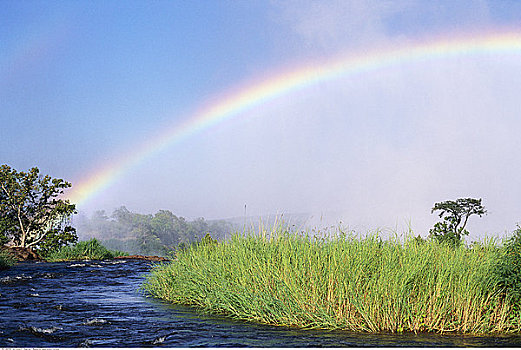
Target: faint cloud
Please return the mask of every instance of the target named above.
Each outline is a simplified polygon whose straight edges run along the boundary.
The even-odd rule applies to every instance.
[[[386,19],[395,14],[406,9],[410,6],[409,1],[403,1],[399,3],[391,1],[345,1],[341,0],[325,1],[308,1],[293,0],[281,2],[274,2],[274,18],[280,23],[286,24],[294,35],[288,41],[311,50],[317,50],[321,53],[327,52],[333,49],[338,50],[370,43],[378,43],[386,39]]]
[[[491,14],[489,2],[484,0],[454,1],[450,0],[440,1],[408,0],[333,0],[327,1],[307,0],[273,1],[272,18],[279,27],[286,30],[280,43],[284,48],[311,55],[320,55],[338,51],[344,51],[356,48],[378,46],[395,40],[418,39],[418,37],[452,32],[458,30],[471,31],[491,26]]]

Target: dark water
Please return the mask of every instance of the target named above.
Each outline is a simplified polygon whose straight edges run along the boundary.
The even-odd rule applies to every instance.
[[[175,306],[146,297],[139,290],[144,275],[150,268],[150,263],[142,261],[98,261],[94,262],[42,263],[22,263],[8,270],[0,271],[0,347],[207,347],[352,347],[357,346],[380,347],[468,346],[479,347],[521,346],[521,336],[489,337],[422,335],[363,334],[337,331],[333,332],[282,328],[245,323],[214,316],[203,315],[190,308]]]

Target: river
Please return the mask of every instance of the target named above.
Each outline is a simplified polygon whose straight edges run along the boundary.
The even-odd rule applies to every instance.
[[[448,346],[453,347],[512,347],[521,346],[521,336],[490,336],[484,337],[453,335],[419,334],[366,334],[338,331],[306,330],[259,325],[216,316],[202,314],[191,308],[173,305],[145,296],[139,288],[151,266],[150,262],[137,260],[119,261],[66,262],[58,263],[21,263],[7,270],[0,271],[0,347],[234,347],[396,347]]]

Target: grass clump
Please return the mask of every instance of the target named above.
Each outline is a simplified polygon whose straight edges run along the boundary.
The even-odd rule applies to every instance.
[[[6,269],[15,264],[16,262],[16,260],[7,250],[3,249],[0,246],[0,270]]]
[[[144,285],[144,289],[153,296],[178,304],[192,305],[209,312],[229,315],[235,318],[273,325],[374,332],[450,332],[479,333],[520,331],[519,323],[512,316],[514,302],[501,284],[501,277],[496,271],[502,252],[492,240],[470,249],[463,246],[456,248],[433,241],[411,239],[401,242],[396,238],[383,242],[376,234],[362,238],[340,231],[327,239],[320,239],[303,234],[292,234],[280,228],[268,235],[236,234],[228,241],[217,244],[200,244],[179,253],[175,262],[154,267]]]
[[[92,240],[78,242],[76,245],[64,246],[58,250],[50,252],[46,257],[46,260],[52,262],[78,260],[95,260],[112,259],[117,256],[127,255],[127,253],[118,251],[112,251],[103,246],[97,239],[90,239]]]

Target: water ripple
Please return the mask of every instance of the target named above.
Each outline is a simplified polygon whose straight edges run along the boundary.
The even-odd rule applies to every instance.
[[[346,347],[361,346],[378,347],[382,346],[427,347],[437,346],[452,347],[513,347],[521,345],[521,336],[474,337],[468,336],[420,334],[365,334],[336,331],[301,330],[244,323],[219,316],[204,315],[190,308],[175,306],[144,296],[139,290],[144,275],[150,268],[151,264],[145,261],[133,260],[129,261],[95,261],[76,263],[22,263],[8,270],[0,271],[0,347],[229,347]]]

